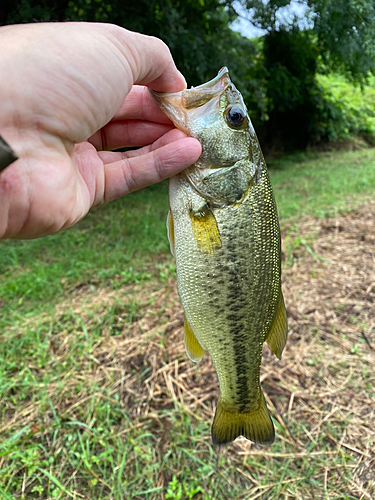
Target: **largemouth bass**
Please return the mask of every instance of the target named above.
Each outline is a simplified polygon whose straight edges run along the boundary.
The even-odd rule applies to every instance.
[[[172,252],[176,260],[177,283],[185,317],[184,325],[186,351],[192,361],[198,362],[207,350],[211,356],[219,379],[220,394],[212,427],[213,444],[229,443],[241,435],[256,443],[267,444],[274,442],[274,427],[266,406],[259,379],[263,344],[265,340],[276,356],[280,358],[287,339],[287,319],[281,287],[280,234],[276,206],[265,162],[254,130],[241,95],[229,78],[227,68],[222,68],[216,78],[205,84],[175,93],[152,93],[161,108],[178,128],[201,142],[202,154],[195,164],[170,179],[169,190],[170,210],[167,221],[168,233]]]

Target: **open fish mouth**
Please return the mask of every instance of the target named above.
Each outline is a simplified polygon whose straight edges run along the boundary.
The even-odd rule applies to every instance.
[[[181,104],[186,109],[196,108],[205,104],[217,95],[222,93],[225,88],[231,83],[227,67],[223,67],[218,73],[216,77],[209,81],[196,87],[191,87],[190,89],[186,89],[181,92]]]
[[[171,120],[175,126],[186,133],[188,133],[187,120],[187,111],[199,108],[208,103],[214,98],[218,98],[231,83],[227,66],[223,67],[213,79],[196,87],[192,87],[175,93],[161,93],[148,89],[159,106]]]
[[[191,87],[197,89],[201,89],[211,87],[216,85],[225,75],[229,78],[229,72],[227,67],[222,67],[219,71],[216,77],[215,77],[211,80],[200,85],[196,87]]]
[[[174,93],[163,93],[150,91],[157,104],[173,123],[176,127],[187,135],[198,139],[202,147],[202,154],[194,166],[201,169],[215,169],[233,166],[237,161],[246,159],[250,154],[249,144],[252,139],[256,141],[255,134],[248,116],[245,104],[240,93],[231,81],[227,67],[223,67],[213,79],[200,85]],[[234,110],[234,119],[229,113]]]

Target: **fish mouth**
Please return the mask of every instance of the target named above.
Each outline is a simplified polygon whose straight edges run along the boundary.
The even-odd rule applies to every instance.
[[[230,81],[229,75],[229,71],[227,67],[222,67],[219,71],[216,77],[207,82],[195,87],[192,86],[190,89],[185,89],[181,91],[173,93],[163,93],[148,89],[157,102],[159,103],[159,100],[171,98],[173,96],[188,95],[191,93],[207,92],[215,94],[223,89]]]
[[[192,87],[188,89],[183,90],[181,94],[181,102],[185,109],[197,108],[205,104],[214,97],[223,92],[223,91],[230,83],[229,73],[227,67],[223,67],[218,73],[216,77],[209,81],[196,87]]]
[[[231,82],[227,66],[223,67],[213,79],[196,87],[192,87],[175,93],[161,93],[148,89],[159,106],[163,111],[171,120],[177,128],[189,134],[187,123],[187,111],[198,108],[209,102],[213,98],[220,95]]]
[[[229,72],[227,67],[222,67],[219,71],[216,77],[215,77],[209,81],[200,85],[196,87],[191,87],[191,89],[185,89],[185,91],[187,90],[188,91],[194,89],[196,90],[208,88],[215,87],[217,83],[218,83],[225,77],[229,78]]]

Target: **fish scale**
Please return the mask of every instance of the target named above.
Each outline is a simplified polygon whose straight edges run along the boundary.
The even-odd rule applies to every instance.
[[[222,400],[236,405],[240,412],[251,411],[251,402],[256,408],[259,404],[259,384],[253,385],[254,373],[259,373],[261,358],[261,351],[259,347],[263,342],[272,321],[280,286],[280,267],[278,263],[277,253],[279,246],[278,224],[271,225],[273,231],[269,230],[269,221],[251,208],[254,204],[250,198],[237,207],[229,209],[236,212],[233,218],[241,223],[235,227],[227,221],[233,219],[226,208],[213,210],[222,240],[222,247],[214,254],[203,257],[198,244],[192,236],[192,231],[188,223],[188,214],[185,209],[186,193],[191,189],[181,174],[170,181],[171,209],[174,217],[175,231],[176,260],[179,295],[188,320],[202,347],[209,352],[213,360],[219,379]],[[257,185],[260,190],[269,188],[269,184],[262,181]],[[221,285],[216,282],[219,277],[225,282]],[[275,219],[275,208],[270,218]],[[238,259],[239,255],[252,257]],[[220,345],[226,345],[226,350],[222,350]],[[261,237],[265,232],[268,237]],[[274,310],[269,315],[268,309]],[[260,331],[260,336],[253,334]]]
[[[185,344],[189,357],[196,363],[207,350],[211,356],[219,379],[220,395],[212,428],[213,443],[225,444],[242,435],[255,442],[265,444],[274,441],[274,428],[266,406],[259,379],[263,344],[265,340],[279,359],[286,341],[287,327],[285,308],[281,290],[280,235],[276,206],[265,162],[242,97],[230,80],[227,69],[223,68],[215,79],[198,87],[172,94],[153,94],[157,102],[178,128],[199,139],[202,145],[202,157],[192,166],[170,179],[169,191],[170,211],[168,229],[172,252],[176,259],[177,285],[185,315]]]

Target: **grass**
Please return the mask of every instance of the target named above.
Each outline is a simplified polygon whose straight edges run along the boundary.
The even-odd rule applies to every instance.
[[[174,272],[169,256],[169,246],[166,238],[165,221],[168,209],[167,183],[162,184],[137,192],[107,206],[94,210],[81,222],[69,230],[50,237],[32,241],[7,241],[1,243],[0,268],[1,281],[0,292],[0,304],[7,310],[0,317],[0,327],[6,327],[18,319],[22,322],[23,318],[44,311],[61,296],[81,287],[108,287],[115,289],[127,284],[136,283],[156,276],[162,279]],[[367,149],[360,151],[296,155],[270,163],[271,175],[281,220],[296,219],[306,215],[315,215],[320,217],[353,207],[358,196],[362,199],[372,194],[375,184],[375,149]],[[152,256],[158,256],[156,263]]]
[[[292,332],[283,361],[279,363],[266,351],[261,378],[275,422],[277,439],[272,448],[260,448],[241,440],[222,450],[211,446],[210,427],[218,392],[216,375],[207,355],[196,367],[184,355],[181,312],[174,282],[174,266],[169,254],[164,223],[168,205],[165,183],[131,195],[108,206],[96,210],[74,228],[53,237],[27,242],[1,242],[0,323],[0,499],[88,499],[93,500],[156,499],[342,499],[373,498],[372,478],[375,465],[374,434],[374,356],[371,348],[371,267],[365,267],[371,256],[371,219],[362,214],[363,225],[350,244],[361,259],[359,267],[344,254],[346,213],[368,199],[375,188],[374,150],[295,156],[272,163],[271,175],[283,227],[301,225],[289,239],[289,265],[285,274]],[[338,234],[322,226],[323,236],[306,239],[318,222],[310,217],[333,215]],[[339,251],[342,257],[334,271],[330,263]],[[350,268],[354,265],[349,282],[341,267]],[[339,293],[348,285],[349,299]],[[309,223],[297,222],[302,214]],[[368,281],[359,282],[363,273]]]
[[[362,202],[366,196],[370,199],[374,194],[375,178],[375,149],[365,149],[360,151],[346,152],[314,153],[296,155],[270,163],[271,176],[281,220],[290,219],[297,220],[304,216],[315,216],[320,218],[352,209],[358,196]]]
[[[165,221],[168,208],[167,191],[167,184],[164,183],[133,194],[105,207],[94,210],[76,226],[64,232],[46,238],[30,241],[7,241],[1,243],[0,272],[2,277],[0,291],[0,304],[6,304],[7,314],[1,317],[0,326],[5,326],[18,317],[22,305],[22,316],[39,312],[63,294],[83,286],[100,286],[104,284],[115,289],[125,284],[134,283],[151,277],[151,273],[158,275],[168,273],[161,262],[156,266],[152,265],[151,255],[167,254],[169,246],[165,236]],[[146,258],[148,265],[144,266]]]

